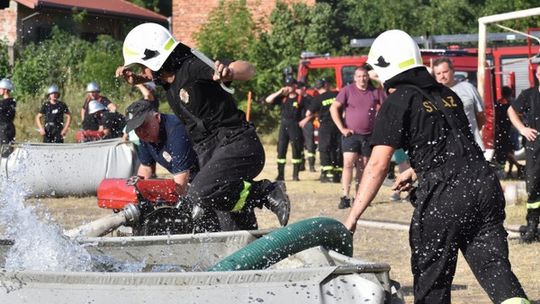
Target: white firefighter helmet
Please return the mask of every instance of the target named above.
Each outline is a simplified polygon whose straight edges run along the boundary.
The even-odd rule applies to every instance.
[[[154,71],[158,71],[169,56],[178,44],[178,43],[166,28],[156,23],[144,23],[137,26],[130,31],[126,37],[123,44],[123,48],[124,66],[128,66],[136,63],[141,64]]]
[[[99,85],[95,82],[92,82],[88,83],[86,88],[86,92],[100,92],[100,90]]]
[[[88,107],[88,112],[89,114],[93,114],[99,111],[102,111],[107,109],[103,104],[95,100],[93,100],[89,102]]]
[[[413,68],[423,66],[420,51],[417,44],[406,32],[399,30],[388,30],[379,35],[374,41],[370,49],[367,62],[371,65],[383,83],[395,76],[403,72]]]
[[[14,90],[13,89],[13,84],[11,80],[6,78],[0,80],[0,89],[6,89],[10,91]]]
[[[47,96],[53,93],[58,93],[59,95],[59,90],[58,86],[53,84],[53,85],[50,86],[47,91]]]

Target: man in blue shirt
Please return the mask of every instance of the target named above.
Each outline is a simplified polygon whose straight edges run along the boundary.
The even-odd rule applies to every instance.
[[[129,106],[126,111],[126,133],[134,129],[141,142],[138,150],[138,154],[141,164],[138,170],[138,175],[146,179],[152,178],[152,167],[157,162],[172,174],[175,182],[178,195],[185,195],[187,191],[187,187],[191,171],[197,168],[197,157],[184,126],[176,116],[157,112],[149,102],[144,100],[138,100]]]

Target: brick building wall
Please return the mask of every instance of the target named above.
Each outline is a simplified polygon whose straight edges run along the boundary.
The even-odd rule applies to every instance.
[[[9,1],[9,5],[6,7],[0,9],[0,40],[6,41],[8,45],[8,54],[9,60],[12,64],[14,60],[13,46],[17,39],[17,11],[18,5],[13,1]],[[5,77],[5,75],[0,75],[0,78]]]
[[[14,1],[10,1],[9,6],[6,8],[0,9],[0,39],[5,40],[11,45],[16,41],[16,31],[17,5]]]
[[[190,46],[195,46],[195,42],[193,38],[193,34],[198,31],[205,23],[210,12],[219,4],[220,0],[206,0],[202,1],[184,0],[172,0],[172,32],[175,38]],[[246,0],[248,6],[253,15],[253,20],[258,20],[261,18],[266,18],[274,8],[277,1],[275,0]],[[317,0],[285,0],[286,3],[299,2],[305,3],[308,5],[314,5]]]

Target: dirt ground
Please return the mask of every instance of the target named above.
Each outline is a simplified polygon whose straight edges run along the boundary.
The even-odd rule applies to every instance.
[[[412,277],[410,269],[410,253],[407,231],[360,227],[354,237],[354,256],[367,260],[388,263],[392,268],[390,277],[400,283],[407,303],[412,303]],[[286,169],[287,189],[292,202],[291,223],[302,219],[321,216],[344,220],[348,212],[337,208],[341,191],[340,184],[323,184],[317,181],[318,173],[301,172],[300,182],[291,181],[292,169],[290,159]],[[29,204],[42,204],[57,223],[66,230],[106,215],[111,211],[97,208],[96,197],[71,198],[30,200]],[[521,282],[532,303],[540,304],[540,265],[538,257],[540,253],[540,242],[525,245],[517,240],[509,240],[510,256],[514,272]],[[383,187],[378,196],[361,219],[380,220],[408,224],[412,213],[412,206],[407,202],[389,202],[391,192],[388,187]],[[460,256],[453,285],[452,303],[492,303],[476,281],[464,259]],[[521,203],[507,207],[507,224],[518,225],[524,221],[525,205]],[[267,146],[267,165],[259,177],[272,179],[276,177],[275,146]],[[267,210],[257,211],[260,228],[270,228],[278,226],[277,218]]]

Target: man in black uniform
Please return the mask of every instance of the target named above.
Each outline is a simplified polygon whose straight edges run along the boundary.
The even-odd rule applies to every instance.
[[[461,101],[453,91],[437,83],[422,64],[422,59],[417,45],[409,35],[399,30],[390,30],[377,37],[371,47],[367,61],[376,71],[387,89],[395,90],[383,104],[377,116],[372,138],[373,152],[366,168],[351,211],[345,223],[346,227],[354,233],[358,219],[376,195],[387,173],[391,157],[395,149],[402,148],[408,151],[412,168],[401,174],[396,180],[395,189],[406,190],[417,177],[418,187],[415,192],[415,199],[411,199],[415,208],[410,228],[411,261],[414,278],[414,288],[415,303],[451,303],[450,293],[457,262],[458,250],[462,252],[476,278],[494,303],[529,303],[519,282],[512,272],[508,254],[507,233],[503,227],[505,201],[499,181],[474,140]]]
[[[58,99],[60,95],[58,86],[52,85],[48,88],[47,95],[48,99],[42,106],[39,112],[35,117],[35,121],[40,133],[43,137],[43,143],[63,143],[65,135],[67,134],[71,121],[71,115],[68,106],[63,102]],[[44,117],[44,122],[42,125],[41,118]],[[63,120],[65,115],[65,121]]]
[[[126,121],[124,116],[117,112],[111,112],[101,103],[95,100],[91,100],[88,106],[88,115],[93,116],[93,120],[97,121],[99,126],[97,131],[102,132],[101,139],[109,139],[123,137],[123,130],[126,125]]]
[[[296,80],[291,76],[287,76],[285,80],[284,87],[273,93],[266,98],[266,102],[281,106],[281,116],[277,152],[278,175],[276,181],[283,181],[286,161],[287,148],[290,140],[292,148],[293,181],[299,181],[299,177],[300,165],[302,161],[302,152],[303,148],[302,131],[298,123],[302,118],[303,106],[300,95],[296,93]]]
[[[508,110],[508,115],[512,123],[523,137],[527,140],[525,145],[526,157],[526,185],[528,194],[527,205],[527,213],[526,217],[527,223],[527,229],[522,238],[525,242],[532,242],[538,239],[538,228],[540,213],[540,142],[538,139],[538,133],[540,129],[540,124],[538,121],[540,118],[540,85],[524,90],[511,105]],[[540,66],[536,66],[536,78],[540,83]],[[523,115],[523,122],[519,115]]]
[[[316,172],[315,168],[316,152],[316,147],[314,135],[314,128],[313,119],[310,119],[302,128],[304,146],[307,151],[307,158],[310,172]],[[307,92],[307,87],[306,83],[302,82],[298,82],[297,87],[297,94],[301,96],[302,110],[301,117],[305,117],[307,111],[311,106],[313,98]],[[303,162],[306,160],[303,158]]]
[[[312,101],[310,107],[306,112],[306,117],[300,122],[300,126],[303,127],[312,120],[315,114],[318,114],[320,123],[319,134],[319,148],[321,167],[321,174],[320,178],[321,182],[332,182],[339,183],[341,178],[342,166],[342,157],[340,140],[341,134],[331,117],[330,111],[330,107],[335,100],[337,93],[329,90],[329,85],[325,79],[321,79],[316,81],[315,87],[318,91],[319,95],[315,96]]]
[[[281,225],[287,225],[290,209],[290,204],[283,182],[273,183],[268,180],[252,181],[263,170],[265,159],[264,150],[253,125],[247,122],[244,113],[238,109],[232,96],[220,86],[233,80],[249,80],[256,72],[250,63],[243,61],[234,61],[227,65],[216,60],[213,68],[193,55],[189,47],[176,41],[168,31],[160,25],[152,23],[144,23],[132,29],[125,39],[123,49],[125,64],[117,69],[116,76],[124,76],[127,82],[133,84],[146,82],[151,80],[160,82],[166,90],[168,102],[173,111],[185,124],[198,156],[200,170],[188,189],[187,199],[194,203],[194,217],[198,217],[200,210],[218,210],[230,212],[236,226],[228,229],[257,229],[257,223],[253,208],[265,206],[276,214]],[[125,67],[134,64],[143,65],[143,73],[138,75]]]
[[[14,120],[16,112],[16,101],[11,96],[11,92],[13,89],[13,84],[10,79],[5,78],[0,81],[0,146],[8,145],[14,141],[16,131],[14,123]],[[2,147],[1,150],[2,156],[5,156],[10,153],[11,149]]]

